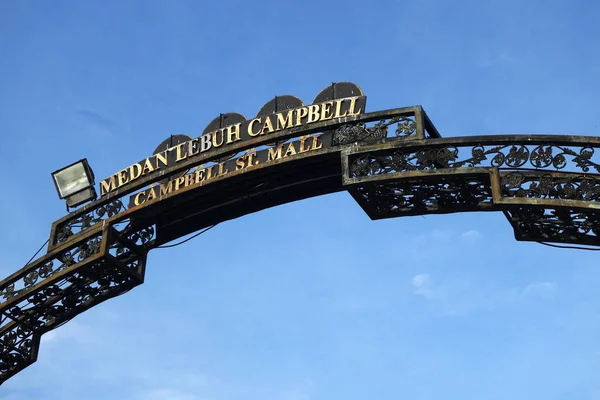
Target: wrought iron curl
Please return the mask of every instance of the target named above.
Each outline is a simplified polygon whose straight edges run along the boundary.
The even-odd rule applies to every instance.
[[[596,201],[600,199],[600,182],[597,177],[587,175],[569,176],[555,176],[545,173],[538,174],[518,172],[511,172],[506,174],[502,174],[500,181],[503,196],[510,197],[543,198],[547,198],[567,200]]]
[[[107,219],[112,217],[125,210],[125,207],[120,199],[115,199],[107,203],[66,222],[58,227],[55,239],[57,244],[64,242],[76,233],[84,231]]]
[[[4,288],[0,289],[0,297],[7,300],[17,295],[22,291],[27,289],[37,284],[40,280],[44,280],[57,273],[79,262],[83,261],[99,252],[101,243],[101,237],[92,237],[80,245],[61,254],[57,255],[55,259],[41,264],[16,281],[7,283]],[[60,263],[54,269],[56,260]]]
[[[578,169],[582,172],[587,172],[593,169],[600,173],[600,164],[592,160],[595,149],[590,147],[573,148],[550,143],[534,146],[528,146],[524,144],[516,144],[492,146],[486,146],[481,144],[460,146],[454,145],[416,149],[407,148],[395,149],[375,154],[364,155],[353,160],[350,166],[351,177],[367,176],[371,175],[445,168],[482,167],[495,167],[503,169],[511,169],[528,168],[542,170],[553,169],[558,171],[565,170]],[[371,168],[366,165],[383,165],[385,168]],[[468,156],[461,158],[464,153],[468,151]]]
[[[416,124],[413,117],[394,117],[387,119],[382,119],[368,128],[366,123],[352,124],[345,124],[335,130],[333,137],[333,145],[336,146],[357,143],[373,143],[388,137],[390,125],[397,124],[394,134],[397,137],[410,137],[416,133]]]

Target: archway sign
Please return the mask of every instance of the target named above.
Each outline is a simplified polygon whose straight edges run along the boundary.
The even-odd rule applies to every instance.
[[[442,138],[420,105],[366,113],[366,97],[355,83],[336,83],[321,91],[309,106],[294,96],[275,97],[250,120],[237,113],[223,114],[211,121],[200,136],[175,135],[161,143],[152,155],[100,181],[100,198],[53,223],[47,253],[0,282],[0,384],[36,360],[41,336],[101,302],[124,293],[143,282],[148,251],[180,237],[221,222],[284,203],[344,190],[349,192],[371,219],[469,211],[501,211],[513,227],[516,240],[600,245],[600,211],[597,201],[600,196],[600,158],[595,152],[600,145],[599,137],[544,135],[503,135]]]

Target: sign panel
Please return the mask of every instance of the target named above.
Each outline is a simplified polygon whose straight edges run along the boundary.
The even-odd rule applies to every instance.
[[[230,146],[236,143],[258,138],[264,138],[261,143],[268,143],[270,134],[298,127],[308,127],[313,123],[359,115],[364,112],[366,96],[352,96],[289,109],[271,114],[260,115],[255,118],[226,126],[179,143],[155,154],[116,173],[100,182],[100,191],[101,197],[106,196],[117,189],[134,182],[138,179],[152,172],[165,169],[182,161],[196,158],[201,159],[202,155],[210,150]],[[314,142],[307,143],[305,138],[298,143],[299,147],[275,148],[285,154],[294,151],[303,152],[318,145],[318,139]],[[251,161],[247,160],[235,160],[236,168]],[[266,152],[261,156],[267,161],[271,152]],[[261,157],[251,160],[255,162],[261,162]],[[222,172],[225,168],[224,164],[219,164]],[[220,173],[213,170],[210,174]],[[138,201],[144,198],[141,194]],[[174,186],[180,181],[176,180]]]
[[[130,196],[129,207],[138,206],[154,200],[160,200],[165,196],[191,186],[201,186],[215,179],[226,175],[234,171],[242,171],[252,167],[263,165],[267,166],[278,160],[284,160],[292,156],[316,151],[330,146],[331,140],[331,135],[327,135],[329,140],[324,140],[324,134],[300,136],[299,140],[281,144],[262,150],[250,149],[239,157],[207,166],[199,165],[190,172],[181,176],[153,186]]]

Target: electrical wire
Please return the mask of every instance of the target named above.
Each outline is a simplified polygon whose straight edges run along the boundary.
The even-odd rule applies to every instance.
[[[184,240],[174,244],[168,245],[164,245],[156,247],[159,249],[162,248],[170,248],[178,246],[187,242],[208,231],[218,225],[219,224],[215,224],[213,225],[208,227],[203,230]]]
[[[48,239],[38,250],[29,260],[25,265],[25,266],[29,265],[29,264],[39,253],[44,247],[45,246],[48,244],[50,239]]]
[[[156,248],[158,249],[165,248],[170,248],[178,246],[187,242],[195,238],[213,228],[218,225],[218,223],[208,227],[192,236],[180,242],[174,244],[168,245],[157,246]],[[272,183],[270,182],[272,181],[265,181],[267,182],[262,182],[257,185],[252,188],[255,189],[263,185]],[[246,198],[246,199],[251,197],[252,193],[250,193],[244,197]],[[269,192],[274,189],[269,189],[264,193],[269,193]]]
[[[591,251],[600,251],[600,248],[592,248],[576,246],[564,246],[547,243],[538,241],[537,243],[547,246],[556,248],[565,249],[588,250]]]

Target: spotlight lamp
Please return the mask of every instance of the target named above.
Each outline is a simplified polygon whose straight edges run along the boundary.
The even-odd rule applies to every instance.
[[[88,163],[87,159],[82,159],[70,165],[51,173],[60,199],[66,199],[67,210],[97,198],[97,194],[94,187],[95,182],[93,172]]]

